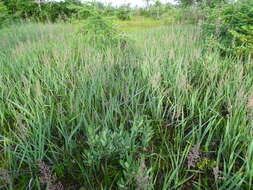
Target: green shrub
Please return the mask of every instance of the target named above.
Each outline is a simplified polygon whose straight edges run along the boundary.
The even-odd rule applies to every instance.
[[[165,16],[166,15],[171,13],[173,9],[173,6],[169,4],[163,4],[159,1],[155,1],[155,2],[153,5],[149,6],[149,8],[144,9],[140,9],[138,14],[142,16],[149,17],[156,19],[160,19],[160,18]]]
[[[72,13],[72,17],[75,19],[87,19],[90,15],[91,17],[91,9],[92,11],[91,7],[78,5],[74,4],[71,4],[67,6],[68,10]]]
[[[103,49],[106,47],[111,46],[115,46],[123,44],[127,43],[126,42],[126,41],[122,35],[118,32],[111,18],[102,16],[102,15],[95,11],[93,11],[91,16],[86,19],[83,32],[85,35],[86,42],[99,48],[99,49]]]
[[[10,19],[14,20],[27,19],[35,21],[46,22],[46,21],[55,22],[61,19],[67,18],[71,16],[72,12],[73,11],[67,8],[67,7],[71,3],[63,2],[57,2],[51,1],[53,2],[47,2],[39,4],[32,0],[21,1],[17,0],[11,0],[7,1],[3,1],[9,15]],[[1,9],[0,12],[0,16],[2,12],[2,10]]]
[[[202,9],[196,8],[191,8],[187,7],[187,8],[172,8],[165,13],[164,13],[162,17],[164,18],[164,24],[178,23],[179,24],[197,24],[199,21],[204,19],[204,13]]]
[[[119,11],[117,13],[117,18],[121,20],[130,20],[130,10],[124,9],[119,9]]]
[[[208,39],[212,39],[222,52],[228,54],[226,53],[238,55],[243,57],[251,55],[253,51],[253,0],[242,0],[235,3],[227,4],[220,5],[210,11],[209,15],[206,22],[203,27],[204,33]]]
[[[179,23],[188,24],[194,24],[199,23],[197,22],[203,18],[203,13],[201,9],[193,8],[179,8],[181,9],[176,9],[173,15],[174,15],[174,18],[175,22]]]

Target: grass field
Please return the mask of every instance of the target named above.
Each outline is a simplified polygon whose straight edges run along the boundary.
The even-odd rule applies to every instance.
[[[205,190],[248,190],[252,189],[253,169],[253,143],[252,138],[253,94],[252,84],[253,80],[252,59],[244,62],[231,57],[221,57],[217,51],[206,48],[204,41],[200,37],[201,28],[191,25],[156,26],[145,30],[138,30],[144,26],[127,23],[122,27],[135,26],[131,29],[131,42],[124,47],[109,47],[103,50],[86,43],[83,36],[71,24],[31,24],[16,25],[0,30],[0,189],[20,190],[25,189],[40,189],[59,190],[64,188],[68,190],[112,189],[155,190]]]
[[[162,25],[163,25],[164,21],[163,20],[159,20],[150,18],[140,17],[141,16],[137,17],[137,16],[130,19],[132,20],[120,21],[122,20],[117,20],[115,21],[115,25],[118,26],[118,29],[123,32],[132,33],[154,28],[158,27]]]

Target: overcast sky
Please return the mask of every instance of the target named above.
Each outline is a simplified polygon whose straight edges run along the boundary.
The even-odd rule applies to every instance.
[[[133,6],[143,6],[145,5],[145,1],[143,0],[95,0],[98,1],[105,3],[112,3],[112,5],[117,6],[119,6],[123,4],[129,3]],[[175,1],[173,0],[159,0],[164,3],[168,2],[172,3]],[[86,0],[82,0],[84,1]]]

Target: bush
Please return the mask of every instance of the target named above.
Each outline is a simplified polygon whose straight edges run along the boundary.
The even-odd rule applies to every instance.
[[[243,57],[251,55],[253,51],[253,0],[242,0],[235,3],[227,4],[220,5],[210,11],[209,15],[206,22],[203,27],[205,36],[217,43],[215,43],[223,53],[233,54],[238,55]]]
[[[112,20],[110,18],[102,16],[102,15],[95,11],[92,11],[92,16],[88,17],[85,23],[84,30],[85,38],[88,43],[94,45],[100,49],[104,49],[105,47],[112,46],[116,46],[122,43],[126,43],[126,41],[121,34],[119,34],[114,25]]]
[[[5,8],[9,14],[9,18],[13,20],[27,19],[35,21],[39,21],[44,22],[48,21],[55,22],[60,19],[66,18],[71,16],[72,12],[66,7],[71,3],[63,2],[47,2],[39,4],[34,1],[29,0],[25,1],[11,0],[9,1],[4,1],[4,4]],[[2,13],[2,11],[0,7],[0,16]]]
[[[74,4],[71,4],[67,7],[68,9],[72,14],[72,17],[75,19],[87,19],[90,15],[91,17],[91,10],[95,9],[94,8],[94,7],[87,6],[83,6]]]
[[[179,23],[188,24],[194,24],[199,23],[197,22],[203,18],[203,13],[201,9],[193,8],[179,8],[181,9],[176,9],[174,13],[174,18],[175,22]]]
[[[117,18],[121,20],[130,20],[130,10],[122,9],[120,9],[117,13]]]
[[[204,19],[204,13],[202,9],[196,8],[191,8],[187,7],[189,8],[172,8],[170,9],[162,16],[164,21],[164,24],[170,24],[174,23],[183,24],[195,24],[199,23],[199,21]]]

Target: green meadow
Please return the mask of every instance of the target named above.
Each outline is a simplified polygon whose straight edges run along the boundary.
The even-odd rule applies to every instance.
[[[134,17],[130,20],[124,20],[126,21],[118,20],[114,21],[115,25],[118,27],[119,31],[128,33],[132,33],[144,30],[155,28],[160,26],[164,24],[165,24],[165,19],[158,20],[153,18],[141,17],[142,16],[138,16]]]
[[[116,21],[119,30],[125,32],[128,37],[123,47],[121,42],[115,45],[109,44],[100,48],[95,44],[87,42],[80,24],[54,23],[39,23],[27,22],[6,27],[0,30],[0,189],[17,190],[27,189],[70,190],[111,190],[115,189],[136,190],[251,190],[253,175],[253,143],[252,139],[253,95],[253,63],[250,58],[246,60],[232,56],[221,56],[217,48],[208,48],[201,35],[202,31],[201,27],[193,24],[166,24],[162,20],[140,17],[135,17],[129,21]]]

